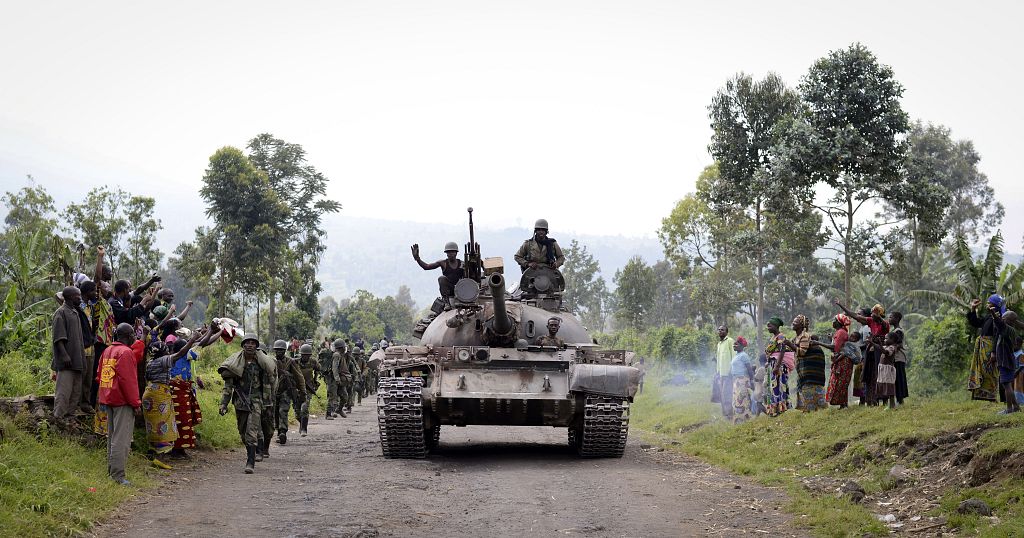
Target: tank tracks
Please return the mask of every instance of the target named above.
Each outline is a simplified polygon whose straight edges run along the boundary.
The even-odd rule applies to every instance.
[[[429,432],[425,432],[422,396],[423,379],[416,377],[397,377],[379,379],[377,398],[378,422],[383,455],[388,458],[425,458],[431,445],[436,444],[440,428]]]
[[[604,396],[587,395],[585,399],[584,414],[582,428],[570,427],[568,436],[569,443],[581,457],[622,457],[627,443],[629,415],[629,402],[622,399]]]

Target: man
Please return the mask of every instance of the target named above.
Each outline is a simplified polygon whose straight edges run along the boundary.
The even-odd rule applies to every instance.
[[[564,263],[564,256],[560,247],[554,238],[548,238],[548,222],[544,219],[539,219],[535,222],[534,235],[530,239],[526,240],[513,257],[523,271],[540,267],[547,267],[555,270]]]
[[[115,322],[135,324],[136,319],[145,317],[155,305],[156,301],[155,292],[146,293],[145,296],[132,295],[131,284],[128,280],[122,280],[115,281],[113,288],[113,295],[108,301],[113,312]]]
[[[557,317],[552,317],[548,319],[547,324],[548,334],[538,338],[536,344],[540,346],[546,347],[565,348],[565,341],[556,335],[560,328],[561,319]]]
[[[731,373],[731,367],[735,354],[734,346],[735,342],[731,337],[728,337],[728,329],[724,324],[718,328],[719,342],[716,349],[717,367],[717,383],[719,384],[720,404],[724,418],[731,418],[733,414],[733,381]]]
[[[258,350],[259,341],[254,333],[246,333],[242,341],[242,351],[236,353],[224,361],[218,369],[225,382],[219,410],[220,415],[226,415],[229,401],[235,406],[237,428],[246,448],[247,458],[244,472],[251,475],[254,471],[254,466],[256,461],[262,461],[262,457],[257,460],[262,426],[261,416],[265,410],[265,403],[273,401],[274,385],[276,373],[272,360]]]
[[[454,288],[457,282],[465,276],[465,269],[462,261],[457,258],[458,251],[458,247],[456,243],[450,241],[445,244],[444,251],[447,258],[430,263],[427,263],[421,260],[419,250],[419,245],[415,244],[411,246],[413,258],[423,270],[431,270],[440,268],[443,275],[438,278],[439,292],[442,298],[447,299],[454,295]]]
[[[93,281],[85,280],[79,285],[82,298],[81,308],[87,321],[83,334],[85,341],[85,361],[83,371],[81,396],[77,405],[80,410],[87,414],[93,414],[95,411],[93,407],[93,390],[97,361],[109,340],[104,341],[101,345],[99,338],[100,318],[103,311],[101,304],[106,305],[106,311],[109,311],[109,305],[99,299],[99,292],[97,284]],[[110,315],[109,322],[114,321]]]
[[[136,342],[133,326],[122,322],[115,329],[113,342],[106,348],[101,356],[99,366],[99,387],[98,400],[101,410],[107,414],[108,473],[111,478],[121,485],[131,484],[126,478],[126,464],[132,440],[135,417],[141,415],[141,403],[136,372],[136,355],[130,346]]]
[[[56,373],[54,416],[58,422],[67,422],[72,414],[78,407],[82,397],[82,390],[84,385],[83,376],[88,363],[86,353],[87,341],[89,325],[84,312],[80,308],[82,295],[78,287],[68,286],[62,292],[63,304],[55,311],[52,321],[52,336],[53,354],[51,367]]]
[[[277,442],[282,445],[286,444],[287,438],[289,410],[294,407],[296,416],[301,419],[301,407],[306,401],[306,385],[304,376],[295,360],[287,356],[288,344],[285,340],[276,340],[273,347],[275,353],[278,381],[276,399],[276,424],[278,436]]]
[[[361,398],[359,398],[359,390],[362,381],[357,359],[363,354],[361,346],[356,346],[352,352],[346,353],[345,357],[347,368],[349,375],[347,386],[347,397],[346,408],[351,414],[354,404],[361,404]]]
[[[305,397],[299,410],[300,436],[305,437],[308,432],[309,406],[312,398],[320,386],[317,379],[320,373],[320,369],[316,361],[312,360],[311,356],[313,350],[311,344],[302,344],[299,349],[299,358],[297,362],[297,366],[302,376],[302,380],[305,391]]]
[[[321,374],[327,387],[327,406],[325,417],[328,420],[334,420],[338,408],[338,387],[336,379],[333,373],[333,365],[334,344],[328,343],[326,337],[319,353],[319,364]],[[344,342],[339,339],[334,342],[341,342],[342,348],[344,347]]]
[[[345,341],[341,339],[336,339],[333,344],[334,350],[332,357],[329,375],[335,386],[335,397],[333,403],[329,402],[329,408],[335,409],[335,416],[339,415],[343,418],[347,416],[344,409],[348,402],[348,392],[352,379],[348,364],[347,356],[349,356]]]

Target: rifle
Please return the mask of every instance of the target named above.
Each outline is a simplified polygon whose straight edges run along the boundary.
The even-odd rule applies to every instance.
[[[250,398],[246,395],[241,392],[237,387],[232,387],[234,394],[236,394],[243,404],[243,405],[247,406],[250,411],[254,408]]]
[[[464,260],[465,270],[465,277],[480,282],[482,275],[482,263],[479,244],[475,242],[474,226],[473,221],[473,207],[467,209],[469,216],[469,233],[470,237],[469,242],[465,246]]]

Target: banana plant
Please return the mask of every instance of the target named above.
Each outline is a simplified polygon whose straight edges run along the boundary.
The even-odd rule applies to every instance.
[[[917,290],[910,292],[910,296],[928,301],[935,301],[967,310],[973,299],[978,298],[983,300],[995,292],[1005,298],[1010,308],[1016,310],[1024,300],[1024,265],[1018,266],[1004,263],[1004,245],[1001,232],[997,232],[990,240],[984,256],[975,259],[963,236],[958,236],[952,253],[955,271],[958,277],[957,282],[951,291]]]

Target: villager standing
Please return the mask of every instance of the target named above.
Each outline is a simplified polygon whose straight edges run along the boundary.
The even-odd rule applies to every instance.
[[[225,382],[219,410],[220,415],[226,415],[229,401],[235,408],[237,427],[248,454],[244,473],[253,474],[257,455],[261,448],[259,444],[261,432],[261,415],[265,409],[265,403],[273,400],[274,376],[276,376],[273,361],[258,349],[258,339],[254,333],[247,333],[242,340],[242,351],[236,353],[224,361],[218,369]]]
[[[753,366],[750,358],[745,349],[749,342],[741,336],[735,340],[734,347],[735,354],[731,363],[730,372],[733,382],[732,397],[733,415],[733,423],[737,424],[748,420],[752,417],[751,396],[751,382],[753,375]]]
[[[981,300],[975,298],[971,303],[967,318],[968,323],[980,331],[975,343],[975,348],[971,361],[968,388],[972,393],[972,399],[994,401],[998,396],[1006,400],[1007,406],[1001,413],[1015,412],[1020,409],[1012,389],[1013,375],[1017,366],[1013,346],[1016,339],[1016,332],[1002,319],[1007,310],[1004,298],[994,293],[987,301],[987,315],[979,315],[978,308],[981,304]]]
[[[889,325],[885,318],[885,308],[880,304],[874,305],[870,310],[870,316],[865,316],[854,313],[836,299],[832,302],[855,320],[868,327],[870,334],[866,347],[866,351],[863,357],[863,375],[862,379],[863,389],[862,401],[871,406],[876,405],[875,390],[877,386],[877,373],[883,345],[883,340],[890,329]]]
[[[828,405],[825,398],[825,368],[826,362],[824,352],[821,348],[822,344],[814,340],[810,333],[808,317],[799,314],[793,320],[792,327],[796,334],[795,339],[787,344],[796,354],[796,364],[798,375],[798,389],[797,408],[805,412],[811,412],[826,409]]]
[[[771,336],[766,346],[765,354],[767,359],[764,392],[764,403],[765,413],[770,416],[777,416],[789,409],[790,404],[789,399],[788,377],[795,365],[793,352],[788,349],[786,345],[787,340],[780,330],[783,324],[782,319],[776,316],[769,319],[766,323],[766,329]]]
[[[720,404],[723,416],[727,418],[733,417],[733,381],[731,373],[731,367],[735,352],[734,347],[735,341],[728,334],[728,328],[723,325],[718,327],[718,336],[720,340],[716,349],[716,382],[719,388]]]
[[[146,431],[154,466],[164,468],[170,467],[157,458],[172,451],[179,436],[175,414],[173,390],[170,377],[170,371],[179,359],[185,357],[193,345],[206,334],[201,330],[191,335],[182,348],[176,352],[170,350],[165,342],[155,341],[150,344],[150,350],[153,357],[146,365],[146,378],[147,384],[142,399],[143,415],[145,419]]]
[[[900,325],[903,317],[902,312],[894,311],[889,314],[888,321],[892,332],[899,334],[898,339],[899,343],[895,351],[894,360],[894,365],[896,369],[895,392],[895,396],[897,404],[902,405],[904,401],[909,395],[907,372],[908,359],[906,351],[907,347],[906,333]]]
[[[85,314],[81,309],[81,293],[78,287],[68,286],[62,291],[63,303],[54,313],[52,321],[52,355],[51,367],[56,373],[54,416],[55,420],[62,422],[69,420],[81,401],[83,386],[83,377],[86,366],[86,340],[89,324]]]
[[[836,331],[832,339],[832,348],[833,352],[829,382],[826,394],[826,399],[829,404],[844,408],[848,406],[849,387],[854,365],[854,356],[847,352],[846,344],[852,340],[849,331],[852,320],[844,314],[837,314],[833,320],[833,327]],[[859,351],[855,346],[851,346],[853,351],[856,351],[859,360]]]
[[[141,415],[141,401],[137,384],[136,354],[130,347],[136,342],[134,328],[126,323],[121,323],[115,328],[114,341],[102,354],[99,366],[99,381],[98,401],[101,411],[107,416],[108,475],[121,485],[131,485],[126,476],[126,466],[132,439],[135,416]]]

